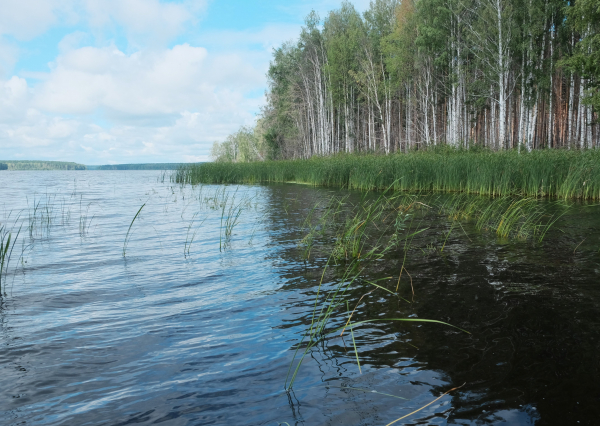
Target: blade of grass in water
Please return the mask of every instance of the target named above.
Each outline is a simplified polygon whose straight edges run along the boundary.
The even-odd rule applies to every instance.
[[[352,323],[349,324],[350,328],[352,340],[356,358],[357,363],[360,375],[361,373],[362,375],[361,365],[360,367],[360,362],[356,345],[354,336],[353,331]],[[349,313],[349,309],[348,300],[347,302],[347,309]],[[349,316],[348,322],[349,321],[350,322],[351,317]]]
[[[15,246],[22,229],[22,224],[13,239],[12,237],[13,235],[3,226],[0,230],[0,295],[2,294],[3,282],[6,283],[6,278],[8,271],[8,269],[12,255]]]
[[[134,223],[137,218],[146,204],[147,203],[144,203],[137,212],[132,221],[131,222],[124,240],[123,251],[122,253],[124,258],[126,255],[126,251],[128,243],[131,230]]]

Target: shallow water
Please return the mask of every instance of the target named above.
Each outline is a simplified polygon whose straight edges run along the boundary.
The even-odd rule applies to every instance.
[[[443,253],[431,247],[444,239],[451,225],[442,216],[428,215],[419,225],[430,229],[419,235],[406,263],[415,294],[404,277],[401,292],[412,304],[376,291],[357,309],[357,319],[410,317],[442,320],[470,331],[471,335],[437,324],[376,322],[354,331],[363,373],[359,373],[351,341],[333,338],[314,348],[303,364],[292,392],[283,389],[293,351],[310,321],[316,292],[326,261],[317,254],[304,263],[297,244],[302,237],[301,224],[314,203],[345,192],[291,185],[182,188],[160,180],[160,173],[136,171],[88,171],[80,172],[0,172],[0,222],[16,228],[25,223],[7,275],[0,306],[0,423],[10,425],[119,425],[132,424],[215,425],[385,425],[424,406],[454,387],[463,386],[397,424],[596,424],[600,413],[600,316],[600,254],[600,211],[594,206],[574,206],[541,244],[501,241],[467,223],[450,234]],[[366,278],[397,277],[402,260],[397,252],[370,264],[363,273]],[[229,240],[222,236],[221,190],[243,208]],[[333,286],[344,266],[330,267],[323,285]],[[124,257],[124,239],[134,215],[145,204],[132,229]],[[358,283],[350,296],[353,305],[367,290]],[[34,228],[27,229],[34,206],[39,202]]]

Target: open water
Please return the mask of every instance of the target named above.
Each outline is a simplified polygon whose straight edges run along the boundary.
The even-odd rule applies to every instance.
[[[178,187],[154,171],[81,171],[73,172],[0,172],[0,223],[15,232],[22,226],[2,287],[0,303],[0,425],[386,425],[422,407],[427,407],[394,424],[482,424],[539,425],[598,424],[600,417],[600,206],[575,205],[540,245],[521,241],[501,241],[467,223],[450,233],[442,253],[434,247],[447,236],[451,226],[442,216],[430,215],[421,221],[423,229],[405,263],[413,282],[414,296],[406,278],[401,290],[406,302],[379,290],[368,295],[358,307],[355,319],[412,317],[444,321],[468,330],[471,335],[439,324],[380,322],[353,329],[361,365],[360,372],[351,340],[332,337],[313,349],[305,359],[292,391],[285,393],[284,384],[296,345],[310,324],[316,293],[327,260],[317,254],[305,263],[298,248],[303,220],[315,203],[346,192],[295,185]],[[388,285],[394,287],[402,260],[400,254],[394,254],[365,268],[364,278],[395,276]],[[223,198],[242,211],[228,239],[223,232]],[[324,289],[334,285],[340,274],[333,265],[324,276]],[[364,292],[359,282],[350,297],[353,307]],[[133,218],[144,204],[132,226],[125,251],[124,241]],[[457,389],[430,404],[447,391]]]

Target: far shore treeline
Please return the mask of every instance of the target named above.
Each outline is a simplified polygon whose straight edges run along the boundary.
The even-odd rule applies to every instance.
[[[29,170],[33,171],[36,170],[176,170],[183,166],[194,164],[202,164],[200,163],[151,163],[129,164],[105,165],[94,166],[80,164],[72,162],[46,161],[5,160],[0,163],[0,170],[20,170],[24,171]]]
[[[0,164],[0,170],[23,170],[21,171],[30,170],[87,170],[85,165],[72,162],[49,161],[7,160],[2,160],[0,163],[6,165],[5,169]]]
[[[212,155],[215,160],[242,162],[272,159],[295,159],[340,153],[373,152],[393,153],[444,145],[455,147],[483,146],[493,150],[555,148],[584,149],[597,148],[600,142],[600,10],[597,0],[447,0],[373,0],[362,15],[348,0],[321,18],[314,12],[308,15],[297,40],[287,42],[275,49],[268,73],[267,102],[255,126],[244,127],[213,147]]]

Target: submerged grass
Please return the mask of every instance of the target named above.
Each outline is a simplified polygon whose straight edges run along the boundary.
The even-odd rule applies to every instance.
[[[419,151],[406,154],[378,155],[340,154],[327,157],[313,157],[307,160],[292,160],[245,163],[207,163],[182,167],[171,177],[175,182],[197,184],[272,183],[293,182],[321,186],[332,186],[365,190],[385,189],[391,186],[395,190],[457,192],[496,196],[546,197],[559,198],[600,199],[600,150],[577,151],[557,150],[538,150],[530,152],[503,151],[499,152],[457,150],[445,148],[431,151]]]

